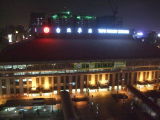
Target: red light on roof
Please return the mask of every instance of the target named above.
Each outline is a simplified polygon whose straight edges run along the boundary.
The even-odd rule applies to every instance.
[[[47,34],[48,33],[50,32],[50,28],[48,27],[44,27],[43,30],[43,32]]]

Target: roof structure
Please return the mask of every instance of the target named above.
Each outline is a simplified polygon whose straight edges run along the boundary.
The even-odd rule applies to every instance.
[[[11,45],[4,49],[0,52],[0,62],[31,62],[54,61],[75,60],[95,60],[116,59],[139,59],[160,58],[160,49],[157,48],[145,43],[139,42],[137,42],[133,40],[123,40],[119,39],[101,40],[95,39],[97,40],[81,39],[82,40],[73,39],[71,40],[51,38],[38,38],[36,39],[22,42]]]

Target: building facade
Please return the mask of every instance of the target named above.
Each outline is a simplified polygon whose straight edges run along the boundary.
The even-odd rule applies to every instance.
[[[123,59],[125,60],[119,59],[121,60],[110,60],[88,61],[74,61],[40,62],[22,62],[16,63],[10,62],[0,63],[0,97],[4,97],[27,96],[50,96],[59,94],[61,90],[66,90],[72,93],[86,93],[98,91],[116,90],[125,89],[127,85],[135,85],[139,87],[146,86],[155,88],[159,85],[160,77],[160,59]]]

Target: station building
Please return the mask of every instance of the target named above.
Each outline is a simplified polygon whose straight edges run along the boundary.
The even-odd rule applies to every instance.
[[[3,97],[30,96],[43,96],[50,96],[59,94],[61,90],[66,90],[70,92],[75,94],[82,93],[88,94],[90,92],[125,89],[127,85],[134,85],[140,87],[144,86],[153,87],[157,87],[160,81],[160,49],[154,47],[145,43],[139,42],[132,40],[111,39],[109,40],[88,40],[90,39],[82,40],[68,40],[53,38],[39,38],[33,40],[17,43],[9,46],[0,52],[0,96]]]

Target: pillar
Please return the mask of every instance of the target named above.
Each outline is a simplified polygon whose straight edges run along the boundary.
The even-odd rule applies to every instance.
[[[0,97],[2,97],[2,79],[0,79]]]
[[[115,80],[116,76],[115,78],[116,73],[112,73],[112,91],[114,88],[115,84]]]
[[[69,76],[69,93],[72,93],[72,76]]]
[[[8,79],[6,79],[6,95],[9,96],[10,94],[10,80]]]
[[[21,79],[19,79],[19,86],[20,94],[23,94],[23,80]]]
[[[83,93],[84,83],[84,75],[80,75],[80,93]]]
[[[134,83],[134,72],[131,72],[131,85],[135,84]]]
[[[61,88],[61,76],[57,76],[57,92],[59,95]]]

